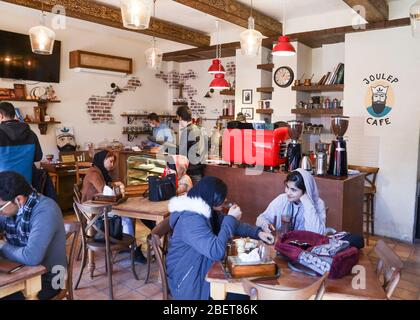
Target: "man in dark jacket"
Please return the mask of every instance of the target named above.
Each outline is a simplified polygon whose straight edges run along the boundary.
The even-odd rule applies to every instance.
[[[43,155],[42,150],[37,137],[35,133],[29,128],[28,124],[15,120],[15,108],[10,102],[0,102],[0,172],[9,170],[17,172],[23,175],[28,182],[32,184],[32,170],[34,162],[37,162],[41,160]]]
[[[192,113],[188,106],[179,106],[176,113],[179,124],[180,131],[179,140],[177,147],[177,154],[186,156],[189,161],[189,166],[187,172],[191,179],[194,185],[200,181],[203,175],[204,163],[207,153],[208,141],[200,128],[192,123]]]

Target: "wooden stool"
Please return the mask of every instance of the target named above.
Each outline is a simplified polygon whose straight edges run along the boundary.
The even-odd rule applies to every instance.
[[[376,192],[376,180],[379,169],[380,168],[374,167],[349,165],[348,168],[353,170],[357,170],[365,174],[364,200],[364,202],[366,205],[365,209],[363,213],[364,217],[364,221],[366,228],[366,244],[369,245],[369,234],[374,235],[374,220],[375,216],[374,211],[374,200]]]

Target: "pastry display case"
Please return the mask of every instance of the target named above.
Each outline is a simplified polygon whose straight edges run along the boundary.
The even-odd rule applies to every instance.
[[[148,176],[152,175],[155,176],[160,176],[164,171],[167,162],[163,159],[154,158],[144,155],[139,155],[137,156],[131,156],[127,158],[127,185],[131,186],[148,184],[147,180]]]

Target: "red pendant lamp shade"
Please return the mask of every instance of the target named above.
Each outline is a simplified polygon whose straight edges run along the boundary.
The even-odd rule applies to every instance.
[[[280,36],[277,43],[274,47],[272,51],[272,54],[278,56],[292,56],[297,53],[296,52],[293,46],[291,45],[289,37],[285,36]]]
[[[222,64],[221,63],[220,59],[217,58],[212,60],[212,65],[209,67],[208,72],[211,74],[220,74],[218,73],[224,74],[225,72],[225,70]]]
[[[224,80],[224,74],[220,73],[216,74],[215,74],[214,78],[210,84],[210,88],[217,90],[220,90],[229,89],[229,84],[225,78]]]

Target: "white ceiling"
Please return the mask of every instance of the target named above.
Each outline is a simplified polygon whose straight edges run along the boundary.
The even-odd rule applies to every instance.
[[[286,19],[285,34],[351,25],[351,20],[354,16],[354,12],[341,0],[283,0],[253,0],[254,8],[263,13],[282,22],[282,7],[284,2],[286,10]],[[209,15],[170,0],[156,0],[156,17],[189,28],[206,33],[212,36],[212,44],[215,44],[215,17]],[[149,42],[151,37],[139,33],[108,27],[85,21],[69,18],[69,22],[73,27],[111,34],[138,41]],[[220,41],[224,43],[238,41],[240,33],[245,29],[222,20]],[[414,0],[387,0],[390,4],[390,19],[394,19],[408,16],[408,9]],[[6,15],[8,11],[21,13],[27,17],[31,16],[35,21],[40,13],[36,10],[30,9],[0,1],[0,12]],[[159,47],[165,52],[187,49],[193,47],[162,39],[157,39]],[[95,0],[95,1],[117,7],[120,7],[120,0]],[[236,0],[249,6],[251,0]]]

